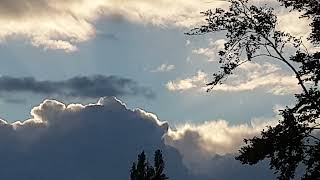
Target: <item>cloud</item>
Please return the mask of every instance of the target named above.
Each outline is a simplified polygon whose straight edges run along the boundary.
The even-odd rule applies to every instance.
[[[153,70],[150,71],[155,73],[158,72],[169,72],[175,69],[175,65],[165,64],[161,64],[161,65]]]
[[[189,46],[191,43],[192,42],[188,39],[187,38],[185,45],[185,46]]]
[[[262,90],[268,93],[276,95],[282,95],[293,94],[301,91],[296,78],[292,75],[287,74],[281,71],[281,68],[277,65],[268,63],[264,63],[260,64],[252,62],[248,62],[238,67],[234,74],[229,76],[227,81],[220,85],[213,86],[213,91],[232,92],[237,92],[257,90]],[[207,88],[206,86],[208,77],[206,73],[200,71],[193,77],[175,81],[171,81],[167,83],[167,89],[171,91],[175,91],[198,90],[203,90]]]
[[[171,179],[204,180],[215,178],[223,180],[236,178],[241,180],[252,178],[266,180],[270,179],[268,168],[263,166],[249,167],[240,165],[230,154],[219,156],[207,153],[206,167],[200,166],[206,169],[211,169],[211,172],[196,174],[186,168],[182,162],[181,153],[185,161],[193,158],[188,156],[199,157],[198,152],[210,152],[215,153],[215,146],[221,147],[226,146],[226,152],[233,142],[235,147],[243,134],[245,136],[256,132],[246,125],[232,126],[222,122],[214,122],[196,126],[186,126],[175,131],[170,130],[168,123],[162,121],[155,115],[140,109],[129,110],[124,103],[113,97],[106,97],[101,99],[96,103],[87,105],[77,104],[66,104],[53,100],[46,100],[31,110],[31,119],[9,123],[0,119],[0,156],[1,160],[0,167],[0,178],[13,180],[24,179],[39,179],[52,180],[59,179],[63,180],[72,179],[85,180],[90,179],[94,180],[105,179],[128,179],[129,170],[138,153],[145,150],[149,156],[158,148],[162,149],[164,154],[167,173]],[[199,135],[200,139],[195,138],[188,140],[187,130]],[[206,147],[198,144],[205,142],[201,140],[210,140]],[[195,140],[199,143],[189,143]],[[184,150],[181,146],[189,148]],[[218,137],[223,137],[219,142]],[[231,139],[236,136],[236,140]],[[205,151],[200,149],[205,147]],[[190,154],[184,152],[194,152]]]
[[[0,3],[0,22],[3,26],[0,30],[0,41],[4,42],[13,38],[20,37],[27,39],[32,45],[46,49],[56,49],[68,52],[76,51],[78,49],[77,44],[93,38],[97,34],[95,23],[102,17],[120,17],[134,23],[143,24],[150,24],[161,27],[174,27],[191,28],[204,23],[204,17],[199,13],[210,8],[223,7],[227,7],[228,3],[225,1],[215,0],[211,1],[203,0],[177,0],[173,1],[167,0],[159,0],[155,1],[145,0],[54,0],[2,0]],[[292,19],[299,20],[298,16],[293,13],[285,12],[279,18],[284,20],[280,22],[280,28],[292,27]],[[303,19],[293,30],[298,33],[306,33],[306,19]],[[264,4],[266,1],[255,0],[255,3]],[[271,5],[275,4],[272,1]]]
[[[136,82],[130,79],[113,76],[96,75],[88,77],[84,76],[74,77],[66,80],[60,81],[39,81],[31,77],[17,78],[16,77],[4,76],[0,77],[0,93],[24,92],[28,92],[36,94],[53,95],[58,95],[68,97],[76,97],[93,98],[97,98],[103,96],[118,96],[137,95],[141,95],[150,98],[154,97],[154,93],[150,89],[141,86]]]
[[[195,54],[204,56],[208,58],[208,61],[218,61],[218,52],[224,49],[224,45],[226,42],[226,40],[222,39],[221,39],[214,41],[210,40],[209,47],[206,48],[202,48],[194,49],[192,52]]]
[[[1,160],[0,169],[0,175],[1,179],[9,179],[13,180],[24,179],[42,179],[49,180],[60,179],[62,180],[73,179],[85,180],[90,179],[96,180],[101,179],[128,179],[131,163],[135,160],[138,153],[145,150],[151,158],[154,151],[159,148],[163,150],[165,157],[171,158],[166,160],[168,169],[167,171],[170,176],[175,179],[188,179],[187,171],[181,164],[181,159],[177,151],[163,144],[162,136],[168,130],[168,124],[159,120],[156,116],[140,109],[131,110],[127,109],[125,105],[114,97],[107,97],[100,99],[97,103],[88,105],[74,104],[66,105],[60,102],[52,100],[46,100],[38,106],[33,108],[31,112],[31,119],[11,123],[1,120],[0,125],[0,142],[2,145],[0,148],[0,156]]]
[[[167,89],[170,91],[180,91],[180,92],[188,90],[197,89],[200,87],[201,87],[205,86],[207,77],[207,74],[201,71],[198,71],[196,75],[189,78],[184,79],[176,81],[177,82],[171,81],[169,81],[166,85]]]
[[[18,0],[14,1],[8,0],[2,0],[0,3],[0,22],[2,26],[0,30],[0,41],[4,41],[14,37],[22,37],[28,39],[35,46],[47,49],[56,49],[63,50],[67,52],[77,51],[77,44],[88,40],[92,38],[96,35],[96,29],[94,25],[97,20],[102,17],[122,17],[127,20],[136,23],[144,23],[164,27],[190,27],[204,20],[198,12],[205,10],[209,7],[215,7],[222,6],[225,2],[216,1],[210,2],[206,1],[192,0],[187,1],[181,0],[174,1],[166,0],[151,1],[149,0],[66,0]]]
[[[86,41],[95,35],[95,29],[91,22],[96,19],[99,13],[97,8],[101,5],[98,0],[93,1],[75,0],[70,0],[66,1],[60,0],[20,0],[16,1],[4,0],[0,2],[0,11],[2,12],[0,16],[0,21],[3,25],[0,31],[0,40],[4,41],[11,37],[22,37],[30,40],[33,45],[38,47],[42,47],[50,49],[60,49],[69,52],[77,50],[76,43]]]
[[[227,121],[223,120],[208,121],[204,123],[200,124],[185,124],[181,126],[174,130],[169,130],[165,137],[166,144],[175,148],[183,155],[185,165],[192,171],[195,173],[205,174],[211,172],[212,168],[210,164],[212,163],[212,158],[219,157],[228,156],[236,154],[240,148],[243,144],[243,139],[248,138],[259,135],[261,130],[265,128],[268,125],[273,125],[277,123],[277,121],[273,119],[260,119],[256,118],[252,120],[251,125],[246,124],[234,125],[230,125]]]
[[[277,28],[282,31],[288,33],[289,33],[294,36],[302,39],[305,47],[308,48],[308,51],[313,52],[319,51],[320,49],[320,48],[311,43],[308,39],[309,36],[313,29],[309,26],[312,22],[312,20],[307,18],[300,18],[303,13],[302,12],[294,11],[290,12],[286,11],[280,11],[278,17],[278,23]],[[290,48],[291,44],[289,47]]]
[[[252,62],[248,62],[239,67],[238,72],[234,75],[229,78],[226,83],[217,86],[212,89],[218,91],[236,92],[243,91],[250,91],[258,89],[262,89],[268,93],[276,95],[284,95],[297,93],[301,90],[298,84],[298,80],[292,75],[287,74],[281,71],[281,69],[278,65],[267,63],[260,64]]]

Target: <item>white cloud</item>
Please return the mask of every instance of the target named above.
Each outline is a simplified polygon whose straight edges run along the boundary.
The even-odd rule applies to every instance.
[[[215,91],[240,92],[238,91],[250,91],[260,89],[262,89],[268,93],[276,95],[284,95],[297,93],[301,90],[298,84],[298,82],[295,76],[291,75],[281,72],[281,68],[275,64],[265,63],[261,64],[250,62],[248,62],[239,67],[238,71],[228,79],[226,83],[216,86],[212,89]]]
[[[175,65],[167,64],[161,64],[161,65],[153,70],[150,71],[152,72],[169,72],[175,69]]]
[[[227,121],[223,120],[213,121],[208,121],[204,123],[200,124],[185,124],[176,128],[176,130],[171,130],[166,134],[165,139],[166,144],[175,148],[179,150],[183,156],[185,165],[191,170],[195,173],[207,173],[211,171],[210,164],[212,163],[212,159],[216,156],[224,156],[230,154],[236,154],[240,148],[244,144],[242,139],[247,138],[259,135],[264,128],[269,125],[274,125],[278,122],[273,119],[262,119],[256,118],[252,120],[251,125],[246,124],[234,125],[230,125]]]
[[[167,89],[170,91],[184,91],[188,90],[197,89],[200,87],[204,87],[206,83],[207,75],[207,74],[201,71],[198,71],[196,75],[189,78],[184,79],[175,81],[169,81],[166,85]]]
[[[305,47],[308,48],[309,53],[310,52],[315,52],[320,50],[320,47],[314,46],[308,39],[309,36],[312,30],[311,29],[310,25],[312,22],[312,20],[307,18],[300,18],[302,14],[301,12],[294,11],[290,12],[286,11],[283,11],[279,13],[278,18],[278,24],[277,28],[282,31],[288,33],[289,33],[297,38],[301,38],[303,42]]]
[[[184,45],[188,46],[192,43],[191,42],[188,38],[188,40],[186,40],[186,44]]]
[[[248,62],[238,67],[238,68],[233,75],[230,75],[227,81],[220,85],[213,86],[213,91],[234,92],[260,90],[276,95],[282,95],[293,94],[301,91],[296,78],[292,75],[287,74],[281,71],[281,69],[278,65],[267,63],[260,64],[252,62]],[[206,85],[208,82],[208,76],[206,73],[199,71],[197,75],[192,77],[180,80],[175,81],[171,81],[167,83],[167,89],[171,91],[180,91],[180,92],[188,90],[199,90],[203,91],[207,88]]]
[[[209,44],[209,47],[205,48],[201,48],[195,49],[192,51],[195,55],[196,54],[204,56],[208,58],[208,61],[218,61],[218,52],[224,49],[224,45],[226,42],[226,40],[222,39],[218,39],[220,40],[213,41],[211,40]]]

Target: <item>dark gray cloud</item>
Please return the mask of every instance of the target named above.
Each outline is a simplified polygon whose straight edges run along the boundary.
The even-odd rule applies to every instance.
[[[127,109],[124,104],[112,97],[101,98],[97,104],[87,105],[68,105],[52,100],[47,100],[38,106],[32,109],[31,114],[32,118],[23,122],[17,122],[10,124],[4,121],[0,121],[0,179],[21,180],[31,179],[36,180],[68,180],[72,179],[83,180],[100,180],[105,179],[124,180],[129,179],[129,170],[132,162],[136,159],[136,155],[144,149],[151,159],[154,150],[159,148],[163,150],[166,163],[166,169],[170,179],[199,180],[224,180],[235,179],[239,180],[256,179],[267,180],[272,179],[265,166],[253,167],[241,166],[231,155],[221,156],[215,156],[208,165],[213,170],[209,173],[193,175],[184,165],[180,152],[176,149],[165,144],[163,137],[168,131],[169,125],[159,120],[155,115],[139,109],[133,110]]]
[[[0,92],[7,92],[11,93],[24,92],[29,92],[39,94],[51,95],[55,94],[68,97],[79,97],[96,98],[106,96],[117,96],[136,95],[140,95],[144,96],[148,98],[154,97],[154,94],[151,89],[141,86],[136,82],[130,79],[113,76],[96,75],[88,77],[84,76],[75,77],[73,78],[61,81],[39,81],[32,77],[26,77],[20,78],[5,76],[0,77]]]
[[[109,179],[122,180],[129,179],[129,171],[132,163],[136,158],[137,154],[145,150],[151,158],[154,151],[159,148],[163,150],[165,155],[168,169],[168,173],[172,179],[188,179],[187,169],[182,166],[182,161],[177,151],[174,149],[165,145],[162,139],[163,134],[168,130],[168,124],[161,122],[152,115],[142,110],[129,110],[119,101],[112,97],[99,99],[99,103],[85,106],[79,105],[71,105],[67,106],[56,101],[48,100],[44,101],[40,106],[33,108],[31,114],[33,118],[22,123],[18,122],[12,124],[8,124],[4,121],[0,121],[0,179],[21,180],[33,179],[34,180],[68,180],[72,179],[83,180],[96,180]]]

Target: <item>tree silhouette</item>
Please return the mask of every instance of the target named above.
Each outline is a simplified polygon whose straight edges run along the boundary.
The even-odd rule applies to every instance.
[[[158,149],[155,153],[154,158],[154,168],[155,172],[153,178],[153,180],[165,180],[169,178],[164,174],[164,164],[165,166],[161,151],[159,150]]]
[[[280,111],[281,118],[275,127],[269,127],[261,132],[261,136],[250,139],[245,139],[246,146],[241,148],[240,155],[235,158],[245,164],[255,164],[262,160],[266,159],[270,159],[270,168],[273,169],[280,180],[291,179],[295,177],[296,170],[299,165],[303,164],[305,168],[305,172],[302,179],[307,180],[313,180],[320,179],[320,140],[319,136],[320,122],[320,93],[318,83],[320,79],[320,52],[310,52],[303,43],[302,39],[280,31],[276,28],[277,24],[277,16],[274,14],[273,9],[266,6],[258,7],[254,5],[250,5],[247,0],[229,0],[230,6],[228,10],[221,9],[209,10],[202,13],[206,18],[206,24],[194,29],[187,33],[189,35],[199,35],[218,32],[224,32],[226,36],[227,41],[224,45],[224,50],[219,52],[220,60],[219,60],[221,72],[213,74],[213,81],[207,84],[209,92],[216,85],[224,82],[227,77],[232,74],[235,69],[245,63],[256,60],[272,59],[284,63],[295,75],[303,92],[295,95],[296,99],[296,104],[292,107],[287,107]],[[319,10],[320,4],[319,0],[280,0],[286,7],[291,6],[295,9],[300,10],[305,12],[304,17],[308,17],[314,19],[311,25],[313,29],[309,39],[316,44],[319,40]]]
[[[133,180],[163,180],[170,179],[165,175],[164,170],[165,165],[162,154],[160,150],[158,150],[155,152],[154,159],[154,167],[150,166],[147,160],[147,158],[144,152],[144,151],[140,154],[138,155],[138,159],[137,166],[135,162],[133,164],[130,171],[130,179]]]

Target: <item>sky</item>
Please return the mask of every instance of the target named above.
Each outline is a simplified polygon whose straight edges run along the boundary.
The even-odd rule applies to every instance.
[[[242,144],[242,139],[256,135],[267,125],[276,124],[278,109],[294,103],[293,94],[300,91],[293,74],[282,64],[269,59],[248,63],[240,67],[232,77],[222,85],[217,86],[210,93],[206,92],[206,83],[210,81],[211,75],[219,69],[217,52],[222,48],[226,40],[223,34],[211,34],[199,36],[190,36],[185,33],[203,23],[204,18],[199,12],[212,8],[220,7],[225,8],[228,4],[224,1],[184,0],[16,0],[1,0],[0,5],[0,55],[0,133],[1,151],[0,175],[7,179],[100,179],[106,176],[104,169],[113,169],[110,176],[114,179],[128,179],[127,172],[137,153],[143,149],[150,153],[160,147],[168,158],[168,173],[175,179],[228,179],[236,178],[248,179],[248,173],[259,179],[269,179],[274,176],[263,163],[255,167],[242,166],[232,158]],[[309,31],[307,20],[298,18],[299,14],[282,9],[275,1],[267,1],[270,6],[274,6],[279,17],[278,29],[306,38]],[[256,0],[250,2],[262,6],[266,1]],[[106,164],[107,160],[116,165]],[[117,154],[120,158],[110,158]]]

